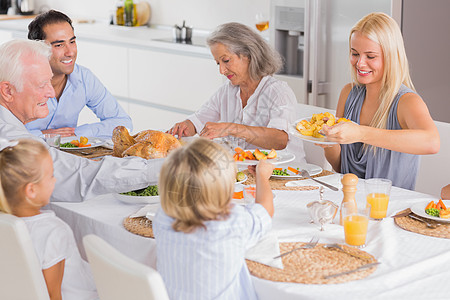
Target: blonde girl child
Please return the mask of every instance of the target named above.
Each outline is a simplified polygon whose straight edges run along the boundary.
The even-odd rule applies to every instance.
[[[400,29],[396,22],[385,13],[371,13],[357,22],[352,29],[349,36],[349,53],[352,81],[342,89],[336,111],[336,117],[344,117],[355,122],[344,122],[332,127],[324,126],[323,131],[328,140],[339,143],[330,147],[324,146],[326,157],[335,170],[343,174],[352,172],[361,178],[386,178],[391,180],[393,185],[409,189],[414,189],[419,163],[419,155],[438,153],[440,146],[439,134],[425,103],[415,91],[410,77],[408,63]]]
[[[185,146],[175,151],[168,157],[161,170],[159,185],[161,206],[152,223],[157,245],[157,268],[164,280],[171,299],[257,299],[255,291],[244,258],[245,251],[259,240],[271,229],[271,218],[273,214],[273,197],[268,180],[273,170],[273,164],[262,161],[256,166],[256,203],[247,206],[233,205],[231,201],[235,183],[236,165],[228,151],[212,141],[203,138],[199,138]]]
[[[16,141],[10,141],[0,138],[0,211],[14,215],[23,219],[28,228],[37,256],[42,268],[50,299],[78,300],[87,299],[98,299],[93,279],[88,265],[80,256],[71,228],[54,214],[54,212],[40,209],[47,205],[54,188],[56,180],[53,174],[53,165],[51,156],[45,146],[39,141],[24,139]]]

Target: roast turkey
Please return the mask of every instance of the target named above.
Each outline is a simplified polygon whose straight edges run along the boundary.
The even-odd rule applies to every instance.
[[[112,139],[114,144],[113,151],[113,156],[119,157],[136,156],[147,159],[162,158],[166,157],[170,151],[181,146],[180,142],[176,138],[169,134],[160,131],[150,130],[145,130],[140,132],[135,135],[131,136],[126,128],[122,126],[119,126],[114,129]]]

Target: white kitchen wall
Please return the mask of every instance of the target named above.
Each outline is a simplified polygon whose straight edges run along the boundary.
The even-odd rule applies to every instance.
[[[204,29],[209,30],[213,29],[218,25],[226,22],[235,21],[243,23],[250,26],[254,26],[255,13],[262,12],[269,16],[270,0],[162,0],[148,0],[152,10],[151,24],[168,25],[181,24],[184,19],[188,25],[198,29]],[[108,20],[115,6],[116,0],[35,0],[37,14],[41,10],[50,8],[62,11],[67,14],[72,18],[76,19],[80,18]]]

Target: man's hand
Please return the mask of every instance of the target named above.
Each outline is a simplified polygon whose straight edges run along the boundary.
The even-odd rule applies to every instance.
[[[42,131],[43,134],[58,134],[62,136],[60,137],[64,137],[75,136],[75,128],[67,127],[62,127],[64,128],[60,128],[43,130]]]

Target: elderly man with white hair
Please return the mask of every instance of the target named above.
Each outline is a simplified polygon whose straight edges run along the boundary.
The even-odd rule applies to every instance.
[[[29,122],[41,118],[46,117],[49,112],[46,101],[55,95],[51,82],[53,74],[49,62],[51,47],[40,41],[14,40],[0,45],[0,138],[13,139],[25,138],[40,139],[28,132],[24,125]],[[136,157],[123,158],[107,157],[100,161],[93,161],[60,151],[54,148],[49,148],[54,164],[54,174],[57,180],[56,186],[51,201],[58,201],[77,202],[103,194],[128,191],[143,188],[149,185],[157,183],[157,179],[163,160],[159,159],[147,160]]]

